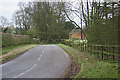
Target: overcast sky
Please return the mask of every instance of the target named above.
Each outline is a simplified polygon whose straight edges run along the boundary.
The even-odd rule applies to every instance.
[[[18,2],[25,2],[38,1],[48,1],[48,0],[4,0],[0,0],[0,16],[2,16],[6,17],[10,22],[13,17],[13,13],[19,9],[18,4]],[[72,1],[70,2],[74,2],[77,0],[64,0],[62,1],[68,1],[66,2]],[[75,23],[77,20],[78,24],[79,22],[77,18],[74,17]],[[49,0],[50,1],[56,2],[54,1],[61,1],[59,0]],[[83,0],[83,1],[87,1],[88,0]],[[102,1],[104,0],[100,0]],[[90,1],[92,0],[89,0]],[[76,6],[76,5],[75,4],[75,6]],[[80,25],[81,24],[79,24],[79,25]]]
[[[18,2],[28,2],[28,1],[35,1],[35,0],[0,0],[0,16],[3,16],[6,17],[10,21],[12,19],[14,12],[20,8],[18,7]],[[45,0],[41,0],[41,1],[45,1]],[[51,1],[54,1],[54,0],[51,0]],[[38,0],[36,0],[37,2]],[[46,0],[47,1],[47,0]],[[55,0],[56,1],[56,0]],[[66,1],[67,1],[67,0]]]
[[[10,20],[12,19],[12,16],[14,12],[18,9],[19,9],[18,6],[18,0],[0,0],[0,16],[3,16]]]
[[[18,3],[21,2],[30,2],[35,1],[33,2],[38,1],[43,1],[41,2],[45,1],[44,2],[49,0],[0,0],[0,16],[2,16],[8,19],[8,20],[10,23],[13,18],[13,15],[15,12],[16,11],[19,9]],[[59,0],[50,0],[48,1],[56,2],[57,1],[61,1]],[[69,2],[70,1],[75,1],[73,0],[62,0],[65,1]]]
[[[2,16],[8,19],[8,20],[10,23],[13,18],[13,15],[15,12],[16,11],[19,9],[18,4],[20,2],[28,2],[35,1],[33,2],[38,1],[42,1],[43,2],[44,1],[45,3],[45,0],[4,0],[0,0],[0,16]],[[76,22],[77,22],[78,25],[80,25],[80,21],[73,13],[71,16],[71,20],[72,19]],[[77,1],[75,0],[63,0],[63,1],[67,2],[71,2],[70,1],[75,3]],[[56,2],[57,1],[61,1],[59,0],[50,0],[48,1]],[[48,0],[46,0],[47,2]],[[76,6],[76,5],[75,4],[75,6]]]

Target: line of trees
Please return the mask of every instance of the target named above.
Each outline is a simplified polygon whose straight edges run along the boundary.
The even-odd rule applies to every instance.
[[[66,6],[65,8],[65,3],[59,2],[53,3],[55,2],[30,2],[28,3],[19,3],[20,10],[15,13],[14,16],[15,22],[18,28],[20,28],[24,29],[25,34],[29,34],[32,37],[36,37],[36,36],[41,40],[39,41],[43,41],[50,42],[55,40],[58,39],[60,40],[62,38],[68,38],[69,35],[68,35],[70,31],[74,28],[76,27],[70,22],[66,22],[65,14],[64,14],[63,10],[65,10]]]
[[[106,1],[101,2],[100,0],[95,1],[93,0],[91,2],[88,0],[84,1],[82,0],[78,0],[76,5],[73,5],[73,3],[67,2],[37,2],[19,3],[19,10],[15,12],[14,16],[14,20],[16,24],[16,34],[28,34],[32,37],[30,38],[37,37],[42,41],[50,42],[55,40],[56,39],[61,39],[68,38],[69,34],[69,32],[73,29],[77,27],[78,28],[81,30],[81,34],[82,34],[87,37],[86,38],[90,44],[94,44],[113,45],[117,45],[118,43],[118,25],[119,21],[118,18],[119,6],[118,2],[114,2]],[[72,19],[71,18],[71,14],[77,15],[73,18],[77,18],[79,22],[82,25],[78,25],[78,23]],[[70,20],[67,22],[66,23],[66,18]]]
[[[101,2],[100,0],[94,0],[90,1],[88,0],[82,1],[84,0],[78,0],[76,5],[77,5],[79,6],[74,6],[71,2],[70,5],[74,8],[68,8],[65,12],[67,16],[67,17],[70,21],[75,23],[77,27],[79,27],[84,34],[88,40],[90,44],[95,44],[112,45],[117,45],[118,43],[118,22],[119,24],[118,17],[118,6],[119,8],[118,2],[105,1]],[[68,12],[70,12],[76,15],[76,16],[80,21],[81,25],[79,25],[73,20],[69,17]]]
[[[102,44],[106,45],[104,44],[111,45],[117,45],[118,43],[118,4],[115,2],[107,2],[99,3],[101,2],[97,3],[96,2],[94,3],[93,1],[92,6],[92,10],[90,15],[92,16],[87,16],[91,19],[88,21],[86,22],[88,22],[86,26],[87,26],[86,28],[86,32],[88,36],[88,38],[90,41],[90,43]]]

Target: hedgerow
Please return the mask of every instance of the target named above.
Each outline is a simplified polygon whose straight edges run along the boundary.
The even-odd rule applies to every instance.
[[[29,35],[19,35],[7,33],[0,33],[2,36],[2,47],[11,46],[23,44],[26,44],[31,43]]]

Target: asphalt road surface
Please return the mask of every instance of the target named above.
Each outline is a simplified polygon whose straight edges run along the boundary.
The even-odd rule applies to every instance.
[[[26,52],[24,54],[13,60],[4,64],[2,64],[2,78],[59,78],[60,76],[64,71],[68,64],[68,58],[61,48],[56,45],[39,45],[41,46],[36,46],[38,47],[33,48]]]

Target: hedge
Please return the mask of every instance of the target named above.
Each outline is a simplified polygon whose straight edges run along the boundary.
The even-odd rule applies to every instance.
[[[30,40],[30,36],[28,35],[18,35],[14,34],[6,33],[0,33],[0,36],[2,34],[2,47],[11,46],[23,44],[26,44],[31,43]]]
[[[39,44],[40,43],[39,39],[33,39],[32,38],[31,43],[35,44]]]

